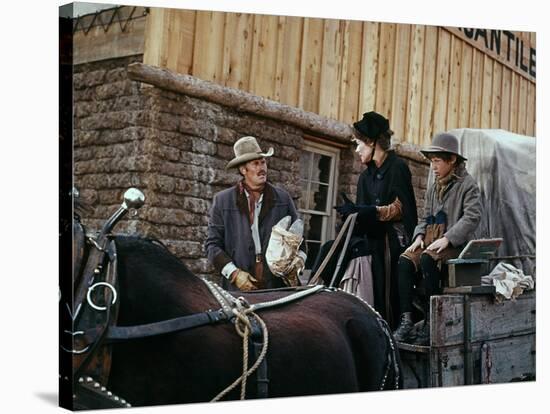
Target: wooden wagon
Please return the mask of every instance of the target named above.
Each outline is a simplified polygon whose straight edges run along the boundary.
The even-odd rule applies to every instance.
[[[430,304],[431,324],[430,328],[431,334],[429,346],[417,346],[403,343],[399,344],[405,388],[441,387],[459,385],[497,383],[534,380],[536,375],[536,343],[535,330],[536,318],[535,303],[536,291],[526,292],[515,299],[497,303],[492,293],[482,293],[484,289],[465,288],[446,289],[446,294],[431,297]]]

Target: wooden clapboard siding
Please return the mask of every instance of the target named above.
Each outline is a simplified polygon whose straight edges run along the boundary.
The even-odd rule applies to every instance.
[[[283,51],[279,55],[281,59],[278,63],[278,74],[277,93],[280,97],[282,103],[294,106],[299,106],[300,74],[300,70],[302,50],[302,39],[304,19],[297,17],[281,17],[285,19],[283,28],[284,34],[280,47]]]
[[[283,50],[285,41],[286,25],[286,20],[285,16],[278,16],[277,33],[277,37],[276,42],[277,46],[277,50],[275,62],[275,75],[274,84],[273,99],[281,103],[281,83],[284,76],[285,71],[284,60],[284,50]],[[298,72],[299,74],[299,67]]]
[[[459,120],[460,91],[461,79],[461,67],[463,55],[462,56],[463,46],[463,41],[453,35],[451,38],[451,48],[450,67],[449,92],[447,107],[447,114],[446,129],[452,129],[460,127]]]
[[[348,123],[356,121],[361,114],[359,104],[359,93],[361,77],[361,53],[357,53],[361,50],[362,45],[363,27],[362,22],[356,21],[346,21],[345,24],[343,42],[343,62],[338,119]]]
[[[472,70],[473,47],[463,41],[462,50],[461,79],[460,80],[460,101],[459,110],[458,127],[470,125],[470,112],[471,92]]]
[[[481,128],[491,128],[491,111],[492,113],[491,101],[493,85],[492,82],[493,66],[494,60],[488,56],[484,54],[483,73],[482,93],[481,110]]]
[[[377,75],[379,64],[378,65],[380,30],[381,23],[364,22],[363,26],[362,57],[360,90],[359,103],[359,110],[357,118],[360,119],[361,110],[367,111],[371,108],[375,108],[377,86]]]
[[[536,136],[536,123],[535,125],[536,111],[534,110],[536,107],[536,89],[535,85],[528,81],[527,88],[528,88],[527,93],[528,97],[527,98],[527,110],[526,131],[526,135],[532,136]]]
[[[203,79],[207,79],[216,82],[222,82],[223,58],[223,41],[225,17],[223,13],[208,11],[197,11],[193,51],[193,56],[192,75]]]
[[[183,19],[179,17],[179,13],[175,12],[173,13],[167,13],[165,18],[166,30],[166,37],[164,43],[164,47],[166,48],[166,52],[163,57],[164,57],[166,62],[165,65],[169,67],[179,66],[177,61],[180,55],[177,50],[181,42],[181,33],[180,28],[184,23]]]
[[[249,14],[237,13],[227,13],[225,21],[223,59],[222,74],[223,84],[230,87],[241,89],[249,89],[250,69],[250,64],[252,48],[252,40],[254,16]]]
[[[522,77],[520,79],[519,101],[518,106],[519,104],[518,115],[518,132],[521,134],[526,134],[527,130],[526,122],[527,120],[527,107],[528,103],[527,98],[528,100],[527,93],[527,85],[528,81]]]
[[[442,29],[439,29],[439,39],[436,69],[435,97],[434,104],[434,114],[433,133],[440,132],[446,130],[446,120],[448,100],[449,72],[451,45],[451,35],[446,31]]]
[[[254,16],[254,26],[252,44],[251,64],[250,71],[250,84],[249,89],[255,91],[256,94],[266,97],[270,99],[274,99],[276,80],[276,63],[278,48],[278,16],[260,15]]]
[[[163,63],[162,59],[166,54],[163,48],[165,44],[165,31],[166,33],[165,17],[168,12],[168,9],[160,8],[151,8],[146,21],[144,48],[144,62],[153,65],[162,67],[163,66],[167,66],[167,59],[164,60],[165,65],[161,64]]]
[[[408,93],[409,79],[413,79],[411,72],[411,77],[409,78],[409,67],[411,51],[411,25],[398,24],[396,31],[396,39],[394,64],[391,119],[392,123],[391,127],[395,134],[395,141],[406,141],[405,137],[407,122],[408,111],[410,107]],[[417,71],[416,76],[418,78],[419,71]],[[423,42],[423,36],[421,36],[421,42]],[[418,92],[418,98],[421,93]]]
[[[520,80],[520,76],[513,72],[512,71],[511,90],[511,96],[510,103],[511,101],[510,118],[510,122],[509,129],[512,131],[518,131],[519,98]]]
[[[510,129],[511,107],[511,95],[512,73],[511,69],[503,66],[502,80],[501,99],[502,103],[500,117],[499,128],[506,129],[506,130]]]
[[[408,141],[417,144],[422,144],[428,142],[433,134],[434,109],[436,72],[436,66],[438,47],[438,28],[433,26],[427,26],[425,29],[425,34],[423,66],[422,93],[422,97],[420,115],[420,122],[419,137],[414,137],[407,135]],[[413,125],[414,123],[411,116],[408,121]]]
[[[502,102],[502,80],[503,66],[498,64],[494,63],[493,75],[492,88],[492,103],[491,107],[492,109],[490,127],[496,129],[500,127],[500,122]]]
[[[447,27],[296,17],[152,8],[145,22],[144,62],[243,90],[351,124],[361,118],[364,112],[376,110],[389,118],[396,140],[422,145],[428,143],[436,132],[456,128],[500,128],[523,134],[535,135],[536,125],[536,90],[535,83],[484,52]],[[513,32],[524,40],[526,47],[536,46],[536,34]]]
[[[181,35],[179,44],[177,49],[179,52],[179,56],[177,62],[178,72],[190,74],[192,71],[193,58],[194,48],[193,50],[195,33],[196,17],[196,13],[186,10],[180,12],[181,18],[185,21],[180,26]]]
[[[473,50],[472,65],[472,74],[470,94],[470,120],[469,125],[473,128],[481,128],[482,96],[483,72],[483,54],[476,49]]]
[[[185,10],[175,10],[174,12],[167,15],[165,20],[167,27],[167,38],[165,43],[166,51],[166,67],[177,67],[179,72],[187,74],[191,73],[192,69],[195,26],[195,19],[196,15],[193,11]],[[191,44],[191,47],[186,46]]]
[[[393,88],[393,74],[395,54],[396,24],[381,24],[380,34],[379,65],[378,69],[376,99],[374,109],[392,119],[391,105]]]
[[[414,143],[418,143],[422,141],[420,135],[420,124],[418,121],[421,115],[422,103],[423,77],[423,71],[425,55],[425,45],[426,27],[421,25],[414,25],[412,28],[410,54],[409,74],[407,83],[409,84],[407,98],[407,105],[406,112],[408,112],[406,119],[406,131],[402,137]]]
[[[536,136],[536,84],[529,82],[528,85],[528,99],[527,122],[527,135]],[[536,48],[536,33],[531,31],[530,36],[530,43],[532,47]]]
[[[302,42],[302,53],[299,90],[299,101],[298,106],[307,111],[318,112],[319,104],[320,70],[324,28],[322,19],[306,19],[304,23]]]
[[[343,42],[342,37],[343,30],[341,30],[339,20],[328,19],[324,21],[323,46],[321,56],[320,81],[319,102],[319,112],[331,118],[337,118],[339,114],[339,105],[340,99],[342,72]],[[333,87],[336,85],[340,86],[337,88]]]

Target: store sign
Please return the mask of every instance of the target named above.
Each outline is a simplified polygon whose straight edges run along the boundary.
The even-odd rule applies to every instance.
[[[536,81],[536,46],[530,42],[530,32],[513,32],[504,30],[446,27],[447,30],[489,55],[513,70],[534,82]]]

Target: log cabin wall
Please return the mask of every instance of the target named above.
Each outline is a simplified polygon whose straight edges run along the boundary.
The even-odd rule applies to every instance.
[[[375,110],[389,117],[397,141],[420,145],[428,143],[435,132],[457,128],[500,128],[525,135],[535,136],[535,77],[526,76],[482,50],[460,34],[458,29],[432,26],[251,14],[152,8],[148,14],[145,30],[144,63],[162,67],[245,91],[347,123],[355,122],[366,111]],[[514,32],[515,38],[521,39],[526,49],[535,48],[535,33]]]

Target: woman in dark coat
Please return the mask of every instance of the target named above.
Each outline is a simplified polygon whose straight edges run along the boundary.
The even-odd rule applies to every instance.
[[[358,144],[356,151],[366,168],[360,175],[357,190],[357,196],[355,205],[346,196],[344,205],[337,207],[337,211],[344,216],[357,212],[358,216],[354,235],[364,237],[368,245],[368,250],[372,255],[372,266],[374,306],[393,327],[397,324],[399,315],[397,289],[397,263],[400,255],[410,243],[413,231],[417,223],[417,213],[414,192],[411,179],[411,173],[406,163],[390,149],[392,132],[386,118],[375,112],[364,113],[362,120],[354,123],[355,135],[354,141]]]

